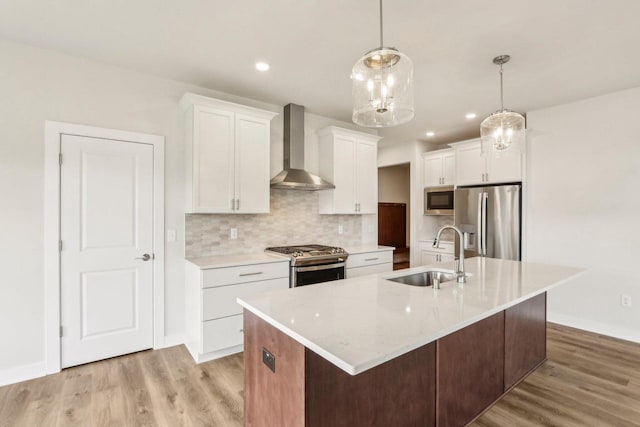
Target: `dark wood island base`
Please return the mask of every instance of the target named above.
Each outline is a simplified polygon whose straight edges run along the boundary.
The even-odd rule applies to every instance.
[[[245,357],[245,427],[279,427],[434,426],[443,427],[464,426],[474,420],[546,360],[546,292],[355,376],[350,375],[250,312],[244,310]],[[274,371],[269,367],[270,361],[263,362],[264,349],[274,356]]]

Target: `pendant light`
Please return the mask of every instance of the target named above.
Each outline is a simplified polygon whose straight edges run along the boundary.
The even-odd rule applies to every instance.
[[[384,47],[383,40],[383,23],[382,0],[380,0],[380,47],[368,52],[356,62],[351,73],[352,85],[353,113],[352,118],[353,122],[359,125],[367,127],[387,127],[394,126],[408,122],[414,117],[413,78],[413,63],[406,55],[391,47]]]
[[[510,61],[510,55],[502,55],[494,58],[492,63],[499,65],[501,109],[483,120],[481,124],[481,129],[482,153],[484,154],[487,148],[491,147],[498,152],[517,144],[518,149],[522,149],[521,141],[524,141],[525,127],[525,119],[521,114],[504,108],[503,93],[503,65]]]

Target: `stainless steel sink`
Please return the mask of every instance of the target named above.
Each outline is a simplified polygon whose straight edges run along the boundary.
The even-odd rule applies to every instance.
[[[435,278],[441,283],[456,280],[457,276],[454,272],[449,272],[430,270],[427,271],[410,275],[391,278],[387,279],[388,280],[412,286],[420,286],[424,287],[433,286]]]

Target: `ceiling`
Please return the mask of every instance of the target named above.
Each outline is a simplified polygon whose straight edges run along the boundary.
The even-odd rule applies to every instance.
[[[0,37],[69,53],[180,81],[280,105],[293,102],[306,106],[308,111],[346,121],[351,119],[351,67],[363,53],[378,46],[377,0],[101,0],[59,0],[51,3],[40,0],[0,0]],[[385,1],[385,44],[399,48],[414,61],[416,112],[413,122],[380,131],[387,141],[426,140],[425,132],[431,130],[437,134],[429,140],[441,143],[477,136],[480,120],[500,107],[497,67],[490,62],[495,55],[510,54],[513,60],[505,66],[505,107],[524,112],[640,85],[640,57],[638,53],[640,0],[494,0],[472,1],[418,0]],[[269,62],[272,70],[261,74],[253,66],[258,59]],[[464,119],[467,112],[477,112],[477,119]]]

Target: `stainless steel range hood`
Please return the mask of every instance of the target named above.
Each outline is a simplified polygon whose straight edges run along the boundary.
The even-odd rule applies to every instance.
[[[293,104],[289,104],[284,107],[284,170],[274,177],[270,181],[271,188],[282,189],[316,191],[314,190],[332,189],[336,187],[318,176],[304,170],[304,107]]]

